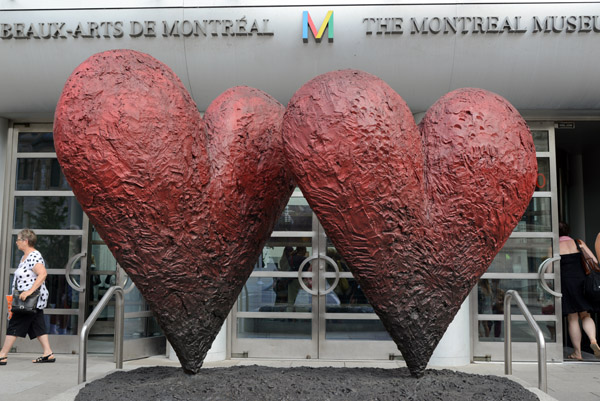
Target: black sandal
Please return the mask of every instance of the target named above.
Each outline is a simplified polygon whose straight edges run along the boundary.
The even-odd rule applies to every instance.
[[[35,361],[34,359],[33,363],[54,363],[56,359],[56,358],[51,356],[53,356],[53,353],[50,354],[45,356],[38,357]],[[53,358],[50,358],[51,357]]]
[[[7,365],[7,357],[0,357],[0,366],[5,365]]]

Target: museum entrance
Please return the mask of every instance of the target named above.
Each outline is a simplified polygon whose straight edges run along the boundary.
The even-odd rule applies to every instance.
[[[564,221],[570,225],[572,238],[583,240],[597,257],[600,249],[595,249],[595,241],[600,230],[600,178],[597,173],[599,170],[597,160],[600,153],[600,121],[584,120],[560,122],[556,124],[556,154],[557,160],[559,220]],[[569,361],[568,356],[573,353],[573,345],[569,336],[566,316],[563,320],[563,356],[565,361]],[[600,362],[600,359],[595,358],[590,347],[590,340],[586,334],[582,334],[581,346],[583,360],[587,362]],[[596,323],[596,338],[600,338],[600,313],[597,311],[591,314]]]
[[[280,358],[285,359],[307,358],[336,359],[387,359],[399,355],[399,351],[370,305],[342,258],[336,251],[299,189],[296,189],[279,220],[252,273],[242,290],[232,312],[232,357]]]
[[[2,295],[11,293],[13,276],[22,255],[15,245],[18,232],[24,228],[31,228],[36,232],[38,239],[36,246],[45,259],[48,275],[46,282],[50,295],[47,307],[44,311],[53,351],[57,353],[77,353],[79,349],[79,335],[83,324],[109,286],[127,281],[124,274],[118,267],[116,261],[83,212],[61,170],[54,150],[52,124],[24,124],[11,127],[8,138],[9,162],[5,177],[8,195],[4,214],[11,225],[2,228],[5,241],[2,245]],[[165,353],[166,341],[147,306],[136,288],[128,286],[125,302],[125,333],[124,358],[131,359]],[[114,299],[103,312],[90,332],[88,351],[94,353],[114,353]],[[37,341],[18,339],[14,351],[39,353],[40,349]],[[2,337],[6,331],[7,319],[0,319]]]

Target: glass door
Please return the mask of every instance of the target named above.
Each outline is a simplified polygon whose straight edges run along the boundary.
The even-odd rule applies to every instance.
[[[15,245],[18,232],[24,228],[32,228],[39,238],[36,247],[44,257],[48,274],[46,281],[50,298],[44,313],[53,351],[57,353],[77,353],[79,349],[79,334],[85,320],[109,287],[125,281],[124,274],[119,272],[116,261],[83,212],[61,170],[55,152],[51,124],[14,125],[9,134],[10,161],[8,174],[9,196],[5,213],[11,225],[3,228],[7,243],[2,244],[4,268],[2,278],[4,293],[9,294],[12,280],[22,254]],[[125,336],[124,359],[132,359],[165,353],[166,340],[141,295],[134,286],[129,286],[125,298]],[[114,299],[91,329],[89,351],[113,353],[114,347]],[[15,344],[16,352],[39,352],[39,342],[19,339]],[[7,319],[0,319],[1,336],[6,332]]]
[[[232,357],[307,358],[346,359],[388,359],[399,352],[370,306],[343,260],[333,246],[300,191],[296,190],[276,225],[275,230],[265,247],[254,270],[238,298],[232,314]],[[358,340],[364,342],[357,346]]]
[[[503,319],[503,298],[506,291],[510,289],[517,290],[542,330],[546,341],[548,359],[554,361],[562,361],[562,319],[560,300],[545,290],[539,276],[538,269],[544,260],[558,255],[558,213],[554,128],[552,123],[529,123],[533,135],[538,163],[538,179],[533,197],[521,220],[472,293],[471,303],[475,359],[504,360],[503,347],[504,336]],[[535,336],[517,307],[513,301],[512,321],[513,361],[537,361],[537,350]],[[560,293],[560,280],[559,263],[554,263],[545,272],[544,279],[551,289]]]
[[[88,262],[89,270],[87,285],[87,315],[91,314],[93,310],[109,288],[117,284],[124,286],[125,297],[124,360],[138,359],[143,357],[162,354],[166,353],[166,339],[142,296],[139,291],[127,277],[125,271],[121,269],[116,260],[93,226],[90,233],[90,242]],[[90,352],[112,354],[114,350],[114,334],[115,300],[114,296],[90,330],[88,348]]]
[[[25,228],[34,229],[38,239],[36,246],[45,259],[48,276],[46,280],[50,298],[45,313],[46,322],[53,350],[58,353],[72,353],[78,350],[78,335],[85,318],[84,302],[79,292],[69,285],[65,275],[66,271],[65,267],[70,258],[87,248],[87,238],[88,220],[75,198],[59,166],[54,147],[52,125],[15,125],[9,132],[10,165],[8,174],[9,196],[7,214],[10,224],[4,237],[9,242],[3,245],[7,251],[3,256],[4,292],[10,294],[13,276],[22,255],[15,245],[18,232]],[[71,273],[71,279],[78,283],[86,283],[86,260],[80,260]],[[39,352],[39,343],[19,339],[14,345],[18,352]],[[1,319],[1,329],[4,336],[7,323],[6,319]]]
[[[303,272],[299,272],[300,267],[306,258],[317,251],[316,230],[318,223],[306,201],[299,190],[295,190],[287,206],[277,222],[271,237],[267,242],[251,275],[244,286],[232,311],[232,344],[231,351],[232,357],[312,358],[318,358],[318,323],[313,317],[313,311],[318,310],[318,301],[304,292],[298,278],[311,281],[316,273],[303,268]]]

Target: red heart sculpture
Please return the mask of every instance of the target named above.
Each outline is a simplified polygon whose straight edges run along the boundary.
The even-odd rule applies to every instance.
[[[196,373],[200,368],[204,358],[250,273],[293,189],[293,182],[286,166],[282,148],[281,125],[284,107],[264,92],[246,87],[235,87],[223,93],[207,109],[203,120],[188,92],[176,76],[168,67],[146,54],[127,50],[117,50],[97,54],[89,58],[74,71],[66,83],[55,113],[54,140],[59,161],[76,197],[112,253],[137,286],[157,318],[186,371]]]
[[[431,107],[418,128],[403,99],[380,79],[365,72],[345,70],[321,75],[305,84],[291,99],[284,117],[283,130],[287,159],[298,184],[337,249],[344,258],[373,307],[402,353],[413,376],[421,376],[433,351],[464,300],[505,242],[525,211],[534,190],[537,164],[533,140],[527,125],[515,109],[501,97],[481,89],[461,89],[447,94]]]

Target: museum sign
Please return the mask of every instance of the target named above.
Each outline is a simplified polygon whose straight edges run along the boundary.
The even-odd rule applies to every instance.
[[[170,37],[271,37],[276,34],[271,25],[271,20],[267,18],[249,18],[241,16],[237,18],[180,20],[170,20],[88,21],[70,25],[65,22],[0,22],[0,39],[4,40],[35,39],[98,39],[121,38],[125,36],[153,38]],[[494,34],[551,33],[600,33],[600,15],[560,15],[558,16],[534,16],[526,20],[519,16],[458,16],[452,17],[366,16],[353,21],[343,21],[344,26],[351,22],[356,30],[362,30],[365,35],[401,35],[405,34],[418,35]],[[308,12],[304,11],[298,14],[298,26],[302,28],[302,39],[307,43],[309,29],[315,39],[319,40],[327,28],[329,41],[333,41],[333,28],[334,12],[329,11],[317,30]]]

